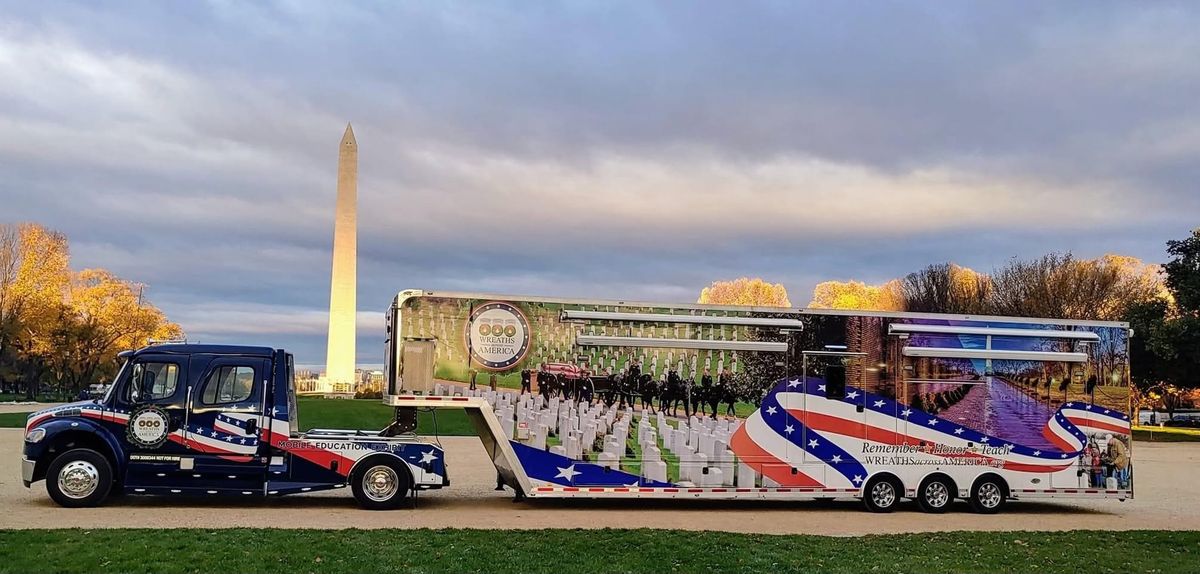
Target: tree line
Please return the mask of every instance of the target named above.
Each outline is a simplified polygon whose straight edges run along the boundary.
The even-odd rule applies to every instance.
[[[174,339],[183,336],[180,327],[167,319],[164,313],[144,298],[144,286],[121,278],[104,269],[71,270],[68,240],[64,235],[34,223],[0,224],[0,385],[4,392],[21,394],[30,399],[47,392],[72,396],[90,384],[109,380],[119,367],[117,352],[143,346],[153,339]]]
[[[1166,242],[1169,260],[1162,265],[1148,264],[1135,258],[1111,254],[1094,259],[1079,259],[1069,253],[1053,253],[1031,260],[1015,259],[987,274],[951,263],[934,264],[897,279],[876,286],[857,281],[829,281],[817,285],[809,307],[969,314],[1122,321],[1129,322],[1134,334],[1129,346],[1132,383],[1148,399],[1170,409],[1187,394],[1181,390],[1200,388],[1200,228],[1186,238]]]
[[[1131,379],[1144,404],[1172,410],[1200,392],[1200,228],[1187,237],[1166,242],[1168,261],[1162,265],[1146,263],[1136,258],[1111,254],[1093,259],[1080,259],[1069,253],[1051,253],[1035,259],[1013,259],[988,274],[948,262],[929,265],[897,279],[874,285],[858,281],[828,281],[816,285],[809,307],[854,310],[899,311],[1117,321],[1127,321],[1135,333],[1129,344]],[[703,291],[698,302],[703,303],[790,307],[785,287],[755,278],[743,278],[732,281],[717,281]]]

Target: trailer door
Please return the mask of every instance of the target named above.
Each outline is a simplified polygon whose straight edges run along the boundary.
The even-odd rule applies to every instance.
[[[862,451],[862,443],[865,439],[866,406],[867,394],[864,385],[864,353],[839,351],[805,351],[801,357],[806,393],[805,414],[804,459],[809,470],[819,475],[824,468],[825,477],[812,476],[827,485],[843,474],[847,465],[858,465],[855,454]]]

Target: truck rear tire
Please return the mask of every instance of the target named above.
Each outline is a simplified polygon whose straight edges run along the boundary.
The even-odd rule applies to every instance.
[[[406,501],[412,482],[408,467],[400,460],[383,460],[368,461],[362,469],[356,469],[350,478],[353,494],[361,507],[368,510],[388,510],[398,508]]]
[[[105,500],[113,486],[113,469],[107,458],[94,450],[83,448],[78,448],[66,452],[54,459],[47,469],[46,486],[49,495],[58,505],[69,508],[98,506]]]

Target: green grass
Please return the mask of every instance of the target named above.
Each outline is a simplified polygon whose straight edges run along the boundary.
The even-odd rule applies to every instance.
[[[634,475],[641,475],[642,455],[642,451],[637,439],[638,427],[636,423],[630,425],[630,432],[627,438],[626,445],[626,452],[632,452],[631,456],[623,458],[620,462],[621,470]]]
[[[36,402],[46,402],[50,403],[59,402],[68,402],[75,399],[68,397],[61,393],[56,394],[42,394],[32,399]],[[0,402],[24,402],[30,399],[23,393],[0,393]]]
[[[1145,531],[997,532],[958,532],[834,538],[809,535],[769,535],[663,530],[434,530],[106,529],[92,530],[0,530],[0,572],[275,572],[356,573],[366,570],[385,572],[718,572],[1077,572],[1089,574],[1140,572],[1194,572],[1200,562],[1200,532]]]
[[[1137,426],[1133,430],[1133,437],[1135,441],[1159,442],[1200,442],[1200,429],[1185,428]]]
[[[380,400],[366,399],[328,399],[301,397],[298,401],[300,428],[304,430],[320,428],[380,430],[393,421],[393,408],[385,405]],[[433,435],[435,430],[442,436],[475,436],[474,428],[462,410],[438,410],[436,414],[436,428],[434,424],[434,412],[418,412],[418,434]],[[28,413],[0,413],[0,428],[24,428]]]
[[[386,427],[393,419],[394,409],[375,399],[330,399],[303,397],[298,399],[299,422],[301,430],[320,428],[377,430]],[[418,434],[431,435],[435,432],[434,417],[436,413],[436,431],[439,436],[475,436],[475,430],[464,412],[457,409],[442,409],[435,412],[418,412]]]

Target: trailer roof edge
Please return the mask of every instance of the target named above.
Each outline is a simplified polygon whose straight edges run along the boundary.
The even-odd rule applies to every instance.
[[[1112,321],[981,315],[887,311],[830,309],[793,307],[737,306],[610,299],[567,298],[493,293],[405,289],[397,293],[395,304],[416,296],[431,297],[464,298],[491,300],[525,301],[564,304],[636,306],[707,310],[770,313],[795,313],[812,315],[863,316],[875,317],[971,321],[994,321],[1033,324],[1048,324],[1099,327],[1129,328],[1128,322]]]

